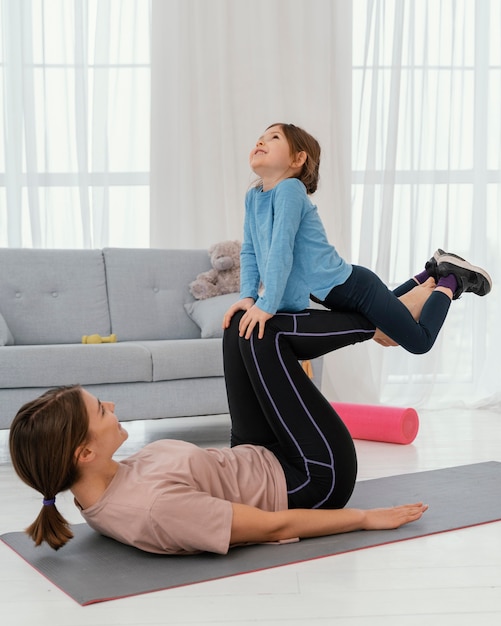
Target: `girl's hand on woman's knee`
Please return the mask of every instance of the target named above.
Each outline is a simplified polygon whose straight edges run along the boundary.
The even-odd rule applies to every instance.
[[[258,326],[258,338],[262,339],[264,335],[265,325],[267,321],[273,317],[273,315],[262,310],[254,304],[252,307],[247,310],[240,320],[239,329],[239,333],[240,337],[244,337],[249,340],[256,325]]]
[[[222,328],[226,329],[230,326],[231,320],[234,314],[241,310],[246,311],[254,305],[254,299],[250,298],[245,298],[238,301],[231,306],[223,316]]]

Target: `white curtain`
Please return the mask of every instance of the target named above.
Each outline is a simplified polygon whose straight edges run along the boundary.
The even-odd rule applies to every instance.
[[[501,301],[500,195],[501,99],[501,21],[500,2],[485,0],[423,0],[419,2],[392,0],[354,1],[353,50],[353,259],[372,268],[393,287],[421,269],[433,252],[440,247],[460,255],[489,270],[495,285],[491,294],[483,298],[467,294],[453,304],[439,340],[430,353],[416,358],[395,347],[386,351],[371,349],[373,371],[380,372],[378,383],[381,401],[434,407],[469,406],[501,406],[501,380],[498,363],[501,339],[496,330]]]
[[[0,4],[0,108],[3,122],[0,126],[0,229],[0,245],[12,247],[49,247],[85,248],[109,245],[147,246],[149,242],[149,122],[150,88],[150,5],[148,0],[2,0]]]
[[[241,237],[243,197],[251,179],[246,157],[257,135],[271,122],[290,121],[303,126],[319,138],[323,148],[321,187],[315,198],[331,239],[348,258],[372,268],[392,287],[418,271],[439,246],[487,267],[496,285],[499,279],[499,201],[500,92],[499,3],[482,0],[365,1],[299,0],[153,0],[152,61],[151,244],[168,247],[205,247],[220,239]],[[486,299],[467,294],[453,305],[437,344],[428,355],[416,357],[397,348],[384,350],[372,342],[328,356],[323,391],[332,399],[427,406],[493,406],[501,400],[497,358],[499,340],[494,331],[500,293],[496,288]]]
[[[244,195],[252,179],[248,158],[251,147],[266,127],[275,122],[291,122],[304,127],[319,138],[323,149],[322,177],[316,201],[340,248],[349,254],[350,228],[349,212],[350,192],[350,101],[351,83],[350,36],[351,8],[347,2],[326,0],[152,0],[152,137],[151,170],[152,217],[151,240],[153,246],[176,247],[205,247],[220,240],[242,238]]]
[[[249,150],[266,127],[275,122],[291,122],[303,127],[318,138],[322,147],[321,181],[314,198],[330,237],[343,255],[350,259],[351,225],[351,5],[343,0],[191,0],[152,0],[151,245],[160,247],[203,248],[223,239],[242,239],[244,196],[253,178],[248,163]],[[324,362],[323,391],[330,399],[345,398],[351,389],[359,401],[376,400],[377,392],[366,347],[358,347],[327,356]]]

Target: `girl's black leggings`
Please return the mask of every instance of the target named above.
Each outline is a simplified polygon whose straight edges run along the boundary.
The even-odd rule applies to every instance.
[[[416,282],[411,279],[391,292],[375,273],[364,267],[353,265],[352,273],[345,283],[332,289],[323,303],[327,308],[338,311],[350,311],[363,314],[378,328],[409,352],[422,355],[431,349],[446,318],[452,300],[441,291],[434,291],[424,305],[418,322],[416,322],[410,312],[398,298],[416,286]]]
[[[232,425],[231,445],[250,444],[265,446],[275,454],[284,468],[290,508],[341,508],[348,502],[355,484],[357,469],[356,453],[352,438],[335,410],[303,370],[299,360],[314,358],[345,346],[373,338],[375,326],[361,315],[323,310],[308,309],[297,313],[278,313],[266,323],[264,338],[258,340],[256,329],[249,340],[239,337],[238,327],[243,311],[234,315],[230,327],[225,331],[223,340],[224,370]]]

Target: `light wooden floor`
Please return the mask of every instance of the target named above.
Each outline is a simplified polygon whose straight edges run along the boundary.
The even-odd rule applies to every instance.
[[[501,522],[388,545],[251,574],[89,606],[81,607],[42,577],[0,542],[0,622],[2,626],[35,625],[39,626],[226,625],[314,625],[329,624],[376,626],[438,625],[473,626],[501,624]],[[501,461],[501,413],[488,411],[420,412],[420,431],[413,445],[405,446],[358,441],[359,479],[365,479],[492,460]],[[228,416],[215,416],[127,424],[131,436],[120,453],[128,455],[148,441],[163,437],[180,437],[204,445],[223,445],[227,442]],[[26,487],[15,477],[8,460],[6,431],[0,431],[0,533],[22,529],[34,518],[40,507],[40,497]],[[61,511],[73,522],[82,522],[69,496],[58,496]],[[501,498],[501,486],[491,497]]]

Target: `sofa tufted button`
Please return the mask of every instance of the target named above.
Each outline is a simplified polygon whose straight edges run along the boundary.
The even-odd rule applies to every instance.
[[[21,292],[16,292],[15,295],[16,298],[21,298],[21,294],[22,296]]]
[[[158,287],[154,287],[153,289],[154,293],[158,293],[159,292],[159,288]]]
[[[58,292],[54,291],[51,293],[52,297],[57,298],[58,296]]]

